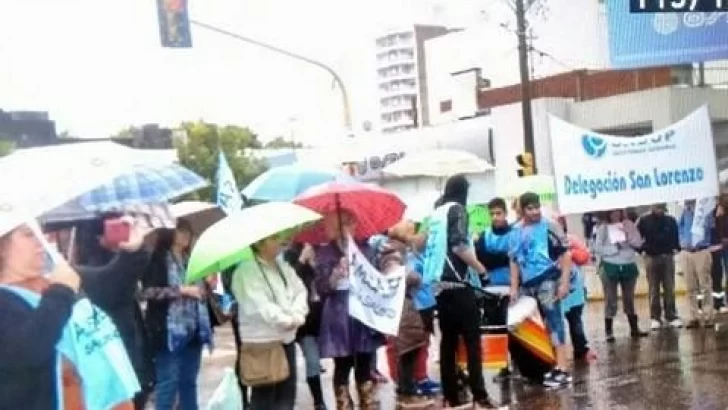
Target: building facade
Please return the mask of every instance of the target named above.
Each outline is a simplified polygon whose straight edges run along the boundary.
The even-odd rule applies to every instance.
[[[379,120],[381,133],[390,133],[399,132],[430,124],[428,90],[425,51],[425,41],[432,38],[446,34],[449,30],[443,26],[414,25],[404,29],[391,30],[376,39],[376,51],[377,81],[379,104]]]
[[[24,148],[47,145],[53,144],[57,139],[56,128],[55,122],[50,119],[48,112],[22,111],[4,111],[0,110],[0,139],[9,143],[18,148]]]

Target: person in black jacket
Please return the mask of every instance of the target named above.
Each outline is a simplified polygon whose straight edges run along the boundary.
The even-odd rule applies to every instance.
[[[78,267],[82,280],[82,288],[91,302],[102,309],[112,319],[118,330],[143,390],[134,399],[135,410],[143,410],[154,385],[154,374],[151,354],[147,347],[143,316],[137,297],[139,282],[149,260],[149,254],[140,247],[149,230],[136,227],[132,229],[131,248],[127,244],[113,245],[104,243],[100,236],[103,232],[103,219],[96,219],[93,224],[87,223],[79,237],[97,242],[101,246],[79,245],[79,261],[94,261],[93,266]]]
[[[310,245],[298,244],[292,244],[284,254],[284,258],[294,269],[309,292],[309,311],[304,324],[297,331],[296,340],[302,350],[306,364],[306,380],[313,398],[315,410],[325,410],[326,406],[324,400],[320,374],[321,370],[319,353],[317,340],[321,323],[322,301],[316,293],[313,282],[315,275],[313,266],[314,256],[313,249]]]

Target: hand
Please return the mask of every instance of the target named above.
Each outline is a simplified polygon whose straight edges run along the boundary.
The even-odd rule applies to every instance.
[[[299,262],[304,263],[313,263],[313,262],[315,258],[315,252],[313,247],[309,244],[305,244],[302,250],[299,258]]]
[[[121,218],[130,225],[130,234],[128,240],[118,244],[118,248],[124,251],[131,252],[135,252],[139,250],[144,243],[145,238],[151,231],[151,229],[145,227],[141,227],[137,220],[128,216]]]
[[[559,284],[557,291],[557,295],[556,295],[558,300],[563,300],[569,293],[570,288],[569,281],[561,281]]]
[[[76,271],[65,261],[61,261],[56,263],[55,267],[49,278],[51,283],[63,285],[71,289],[75,292],[78,292],[80,285],[80,277]]]
[[[202,290],[197,286],[183,286],[181,287],[180,288],[180,293],[185,297],[199,300],[203,298],[204,295]]]

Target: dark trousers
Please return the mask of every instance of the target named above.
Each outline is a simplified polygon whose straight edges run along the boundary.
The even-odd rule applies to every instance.
[[[403,354],[398,357],[398,394],[407,395],[415,395],[417,392],[416,380],[414,375],[415,365],[417,361],[420,349],[415,349]]]
[[[353,368],[356,382],[360,384],[370,381],[372,377],[372,367],[374,353],[359,353],[354,356],[350,356],[334,358],[334,374],[333,378],[335,386],[348,386],[349,382],[349,377]]]
[[[456,352],[460,338],[464,341],[467,353],[468,383],[475,402],[481,402],[488,398],[482,373],[480,331],[481,315],[474,289],[467,287],[443,290],[437,297],[437,306],[439,314],[439,325],[441,332],[440,357],[441,378],[444,399],[452,406],[460,404],[458,390],[458,374],[456,362]]]
[[[626,315],[635,315],[635,307],[634,303],[635,291],[637,281],[637,277],[616,279],[608,277],[604,272],[600,276],[602,282],[605,299],[605,318],[613,319],[616,315],[618,310],[618,290],[621,286],[622,304],[623,310]]]
[[[253,410],[294,410],[295,404],[297,383],[296,368],[296,352],[295,343],[284,345],[284,348],[290,371],[289,377],[285,380],[275,384],[255,387],[251,388],[250,408]]]
[[[650,309],[650,315],[653,320],[661,321],[663,306],[665,318],[668,322],[678,319],[675,300],[675,273],[674,254],[665,255],[647,256],[645,259],[649,291]]]
[[[242,378],[240,372],[240,368],[238,364],[240,360],[241,340],[238,323],[237,315],[233,315],[231,319],[231,325],[233,329],[234,340],[236,348],[236,356],[235,369],[238,382],[240,388],[243,401],[243,407],[246,408],[250,405],[249,404],[248,387],[242,383]]]
[[[589,351],[588,341],[587,340],[584,329],[584,324],[582,319],[583,305],[573,307],[565,314],[568,325],[571,340],[575,358],[583,358]]]
[[[725,306],[725,292],[726,286],[724,282],[724,256],[722,251],[711,252],[712,261],[711,266],[712,286],[714,306],[716,310]]]

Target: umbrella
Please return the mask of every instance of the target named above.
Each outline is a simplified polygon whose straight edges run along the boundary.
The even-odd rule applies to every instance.
[[[295,164],[273,168],[260,175],[242,190],[242,194],[248,199],[254,201],[289,201],[309,188],[324,183],[333,181],[346,182],[354,182],[352,178],[335,169],[321,168]]]
[[[553,201],[556,195],[555,186],[555,178],[550,175],[533,175],[510,180],[502,191],[501,195],[509,199],[516,198],[526,192],[533,192],[539,195],[543,201]]]
[[[296,198],[294,202],[322,214],[336,213],[343,210],[353,215],[357,223],[354,235],[355,239],[366,239],[373,235],[378,234],[393,226],[402,219],[406,207],[403,201],[395,194],[377,186],[355,182],[347,183],[330,182],[311,188]],[[311,243],[323,243],[328,241],[322,223],[303,232],[296,237],[296,241]]]
[[[81,206],[87,210],[101,212],[135,205],[151,203],[162,203],[207,186],[208,182],[196,173],[178,164],[166,164],[162,165],[142,165],[134,167],[132,171],[115,178],[110,182],[82,195],[79,199]]]
[[[320,215],[304,207],[295,204],[282,202],[270,202],[246,208],[226,217],[209,227],[197,240],[191,254],[187,268],[186,283],[192,283],[212,274],[222,271],[244,260],[252,255],[250,246],[263,239],[281,233],[285,233],[321,219]]]
[[[490,163],[467,151],[440,149],[435,150],[430,150],[407,155],[388,166],[384,168],[384,173],[402,177],[419,176],[446,177],[457,174],[473,174],[480,173],[495,169]]]
[[[179,219],[185,219],[190,223],[192,230],[196,234],[200,234],[212,225],[225,217],[225,214],[220,207],[212,203],[199,201],[185,201],[171,205],[171,211],[174,216]]]
[[[0,235],[7,233],[19,225],[32,220],[44,213],[129,171],[134,165],[155,162],[147,156],[139,156],[139,151],[113,142],[87,142],[26,149],[17,151],[0,159],[0,174],[2,178],[0,185]]]
[[[123,214],[134,218],[138,226],[149,229],[166,228],[174,228],[176,225],[176,219],[167,203],[151,203],[149,204],[143,204],[133,205],[112,209],[108,209],[106,213]],[[77,198],[41,215],[39,218],[40,223],[52,229],[75,225],[75,222],[93,220],[100,217],[100,213],[88,211],[80,204]]]

